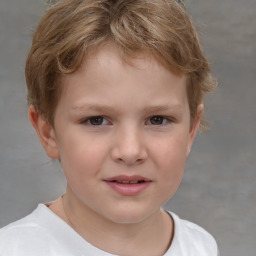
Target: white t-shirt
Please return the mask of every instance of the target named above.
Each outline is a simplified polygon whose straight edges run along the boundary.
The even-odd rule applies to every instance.
[[[37,208],[29,215],[22,219],[8,225],[0,230],[0,256],[84,256],[115,256],[95,247],[86,241],[65,222],[51,211],[48,207],[43,204],[39,204]],[[181,219],[176,215],[172,213],[169,213],[172,217],[174,221],[174,237],[170,247],[164,256],[218,256],[218,251],[216,243],[213,237],[203,229],[195,224]]]

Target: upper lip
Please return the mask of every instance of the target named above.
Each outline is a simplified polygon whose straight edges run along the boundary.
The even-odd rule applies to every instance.
[[[128,175],[121,175],[112,177],[108,178],[103,180],[106,181],[111,182],[118,181],[120,182],[123,181],[129,182],[138,181],[150,182],[153,181],[145,177],[138,175],[126,176]]]

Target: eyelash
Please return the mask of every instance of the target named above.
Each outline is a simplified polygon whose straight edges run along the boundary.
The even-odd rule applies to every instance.
[[[156,115],[151,117],[144,123],[147,125],[160,126],[165,125],[165,124],[174,122],[173,119],[164,116],[158,115]],[[109,125],[110,123],[105,117],[101,116],[93,116],[81,121],[82,124],[86,124],[92,126],[98,126]],[[160,120],[160,123],[156,124],[157,123],[153,124],[152,121],[155,122],[159,122]],[[99,122],[98,123],[98,124],[95,123]]]
[[[109,125],[109,121],[105,118],[102,116],[93,116],[81,121],[82,124],[87,124],[91,126],[98,126],[107,125],[107,122]],[[93,124],[94,121],[100,121],[100,124]]]
[[[164,116],[158,115],[155,116],[153,116],[150,118],[149,119],[146,123],[147,124],[150,120],[150,122],[154,121],[152,122],[156,122],[160,121],[162,123],[158,124],[150,124],[153,125],[158,126],[168,124],[166,123],[170,123],[174,121],[170,118]]]

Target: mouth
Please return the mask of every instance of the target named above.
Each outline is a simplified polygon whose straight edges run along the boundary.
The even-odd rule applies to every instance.
[[[146,182],[151,182],[151,180],[147,178],[140,176],[136,175],[132,176],[128,176],[122,175],[123,176],[118,176],[106,179],[105,181],[108,182],[113,182],[121,184],[138,184]]]
[[[115,182],[121,184],[137,184],[147,182],[144,180],[131,181],[119,180],[114,180],[110,182]]]
[[[122,195],[128,196],[132,196],[137,195],[143,191],[149,186],[152,181],[152,180],[149,179],[144,177],[135,175],[133,176],[129,176],[121,175],[123,176],[118,176],[110,178],[104,180],[109,186],[111,188],[116,192]]]

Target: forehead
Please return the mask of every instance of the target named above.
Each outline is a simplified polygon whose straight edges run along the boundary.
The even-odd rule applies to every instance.
[[[145,68],[145,64],[148,65],[151,61],[151,63],[156,61],[152,54],[148,51],[144,51],[142,50],[134,52],[127,51],[127,50],[122,48],[118,45],[109,41],[111,42],[106,42],[103,44],[90,49],[90,47],[86,53],[82,63],[81,67],[88,67],[92,63],[100,65],[104,65],[113,64],[116,62],[117,65],[121,64],[124,66],[129,65],[138,68]]]
[[[111,59],[115,57],[119,59],[124,64],[128,64],[128,65],[140,67],[140,65],[144,65],[147,62],[155,62],[178,75],[182,75],[184,73],[168,63],[159,53],[154,50],[142,46],[136,50],[123,46],[120,44],[115,42],[110,39],[106,39],[101,42],[86,48],[84,56],[81,65],[85,65],[85,64],[90,62],[94,59],[101,57],[105,57]]]
[[[162,58],[150,51],[144,50],[139,50],[135,52],[127,51],[111,41],[107,41],[102,45],[97,46],[93,48],[89,48],[85,55],[80,67],[76,72],[77,73],[85,72],[87,70],[94,69],[94,71],[103,67],[106,69],[117,69],[116,71],[121,68],[124,69],[137,69],[138,72],[142,71],[144,72],[148,71],[149,73],[153,71],[164,76],[165,75],[171,73],[184,79],[187,77],[179,71],[175,70],[173,67],[169,66],[164,62]]]
[[[178,75],[172,72],[160,63],[153,55],[146,52],[141,52],[137,54],[134,57],[126,55],[124,56],[120,50],[112,44],[108,44],[89,52],[85,57],[79,69],[75,73],[63,75],[63,94],[70,97],[78,97],[82,95],[94,97],[94,95],[101,95],[101,101],[109,99],[110,94],[114,94],[118,97],[123,97],[122,93],[127,96],[125,97],[134,96],[139,93],[152,98],[154,94],[158,94],[162,93],[162,97],[164,97],[166,92],[178,93],[182,94],[185,90],[186,77],[183,75]],[[142,97],[142,95],[136,95],[136,97]]]

